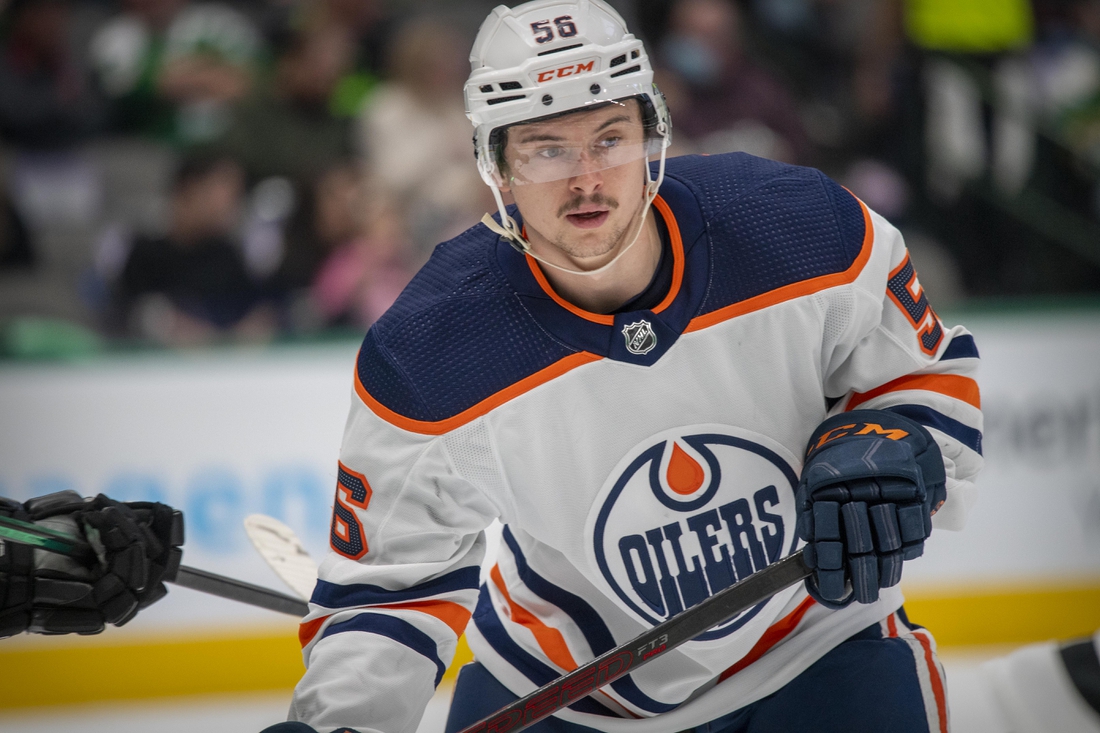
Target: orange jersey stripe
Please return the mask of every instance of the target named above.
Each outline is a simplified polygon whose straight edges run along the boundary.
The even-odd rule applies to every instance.
[[[930,641],[926,635],[915,631],[912,635],[918,640],[924,650],[925,662],[928,667],[937,707],[940,733],[948,733],[948,723],[945,691],[943,683],[934,660]]]
[[[673,256],[673,276],[669,291],[659,305],[653,309],[653,313],[659,313],[668,307],[678,294],[682,284],[684,269],[684,253],[681,235],[673,213],[668,204],[658,195],[654,200],[654,206],[659,210],[668,228]],[[561,297],[553,288],[533,257],[526,255],[526,261],[533,275],[543,291],[553,299],[557,304],[575,315],[591,322],[609,326],[614,324],[614,316],[594,313],[583,309]]]
[[[701,330],[733,318],[796,298],[812,294],[833,287],[853,282],[862,271],[869,259],[873,246],[874,235],[869,209],[859,200],[865,223],[865,234],[860,253],[852,264],[844,271],[818,277],[784,286],[692,319],[684,333]]]
[[[506,587],[498,565],[494,565],[490,573],[491,578],[507,602],[509,607],[512,620],[526,627],[531,631],[540,647],[549,660],[566,671],[571,671],[577,667],[576,663],[570,652],[562,635],[558,630],[547,626],[528,610],[514,601],[511,597]]]
[[[374,609],[412,610],[422,612],[441,620],[451,628],[457,636],[461,636],[473,612],[454,602],[438,600],[428,600],[413,602],[365,607],[361,610],[367,611]],[[311,642],[329,616],[325,616],[308,622],[301,623],[299,627],[299,640],[303,648]]]
[[[614,325],[614,316],[593,313],[571,303],[562,297],[554,290],[534,258],[529,255],[525,255],[530,270],[543,291],[553,299],[555,303],[577,316],[594,323],[609,326]]]
[[[757,661],[768,651],[793,631],[814,602],[813,597],[807,597],[789,614],[768,628],[751,650],[743,658],[719,675],[719,682],[722,682]]]
[[[911,375],[901,377],[864,393],[854,393],[845,410],[851,410],[863,403],[887,393],[906,390],[922,390],[934,392],[960,400],[980,409],[980,391],[977,383],[974,379],[958,375]]]
[[[299,625],[299,630],[298,634],[300,643],[303,648],[311,642],[329,616],[324,616],[307,622],[304,622]]]
[[[659,313],[669,307],[679,293],[682,284],[685,266],[685,259],[681,234],[674,215],[671,209],[661,197],[657,196],[654,200],[654,204],[662,214],[668,230],[674,257],[672,281],[668,292],[662,301],[653,309],[653,313]]]
[[[545,625],[528,610],[514,601],[506,587],[498,565],[495,565],[490,572],[490,577],[508,603],[512,620],[526,627],[531,631],[540,647],[549,660],[567,672],[572,671],[578,666],[571,654],[560,631]],[[629,716],[636,719],[640,716],[623,707],[603,690],[596,690],[599,694],[609,700]]]
[[[438,421],[427,421],[408,418],[388,408],[372,396],[363,385],[356,369],[354,379],[355,390],[362,401],[379,417],[400,428],[413,432],[430,435],[440,435],[466,424],[511,400],[582,365],[601,360],[600,356],[587,352],[577,352],[558,361],[490,396],[452,417]]]
[[[444,622],[458,636],[462,635],[473,613],[461,605],[450,601],[438,600],[426,600],[413,602],[373,606],[369,608],[418,611],[432,616]]]

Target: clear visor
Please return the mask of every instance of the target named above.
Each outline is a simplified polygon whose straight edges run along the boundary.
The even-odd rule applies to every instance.
[[[522,185],[544,183],[572,178],[617,167],[659,154],[665,139],[650,129],[644,129],[638,107],[615,102],[589,112],[576,112],[540,121],[510,126],[489,149],[495,165],[495,176],[505,185]]]

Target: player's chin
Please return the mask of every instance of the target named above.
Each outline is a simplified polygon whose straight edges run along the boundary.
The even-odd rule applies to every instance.
[[[589,240],[579,241],[575,239],[571,242],[567,251],[570,256],[581,269],[593,269],[602,265],[609,256],[613,256],[616,246],[614,242],[608,242],[606,237],[594,237]]]

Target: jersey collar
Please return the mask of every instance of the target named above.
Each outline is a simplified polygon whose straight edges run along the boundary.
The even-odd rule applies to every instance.
[[[607,315],[592,313],[569,302],[556,293],[535,260],[529,256],[520,254],[501,238],[497,244],[498,261],[523,304],[540,325],[560,341],[573,348],[616,360],[643,365],[655,363],[678,339],[703,301],[709,270],[709,255],[702,216],[696,199],[685,186],[667,176],[653,205],[656,213],[662,217],[669,234],[673,258],[673,276],[670,288],[664,299],[653,309]],[[518,211],[513,216],[519,220]]]

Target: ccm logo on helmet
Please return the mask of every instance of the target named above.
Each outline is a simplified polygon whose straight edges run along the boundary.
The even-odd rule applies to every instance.
[[[541,71],[537,73],[536,80],[539,83],[544,83],[556,78],[562,78],[594,71],[595,59],[591,59],[584,63],[584,61],[558,68]]]

